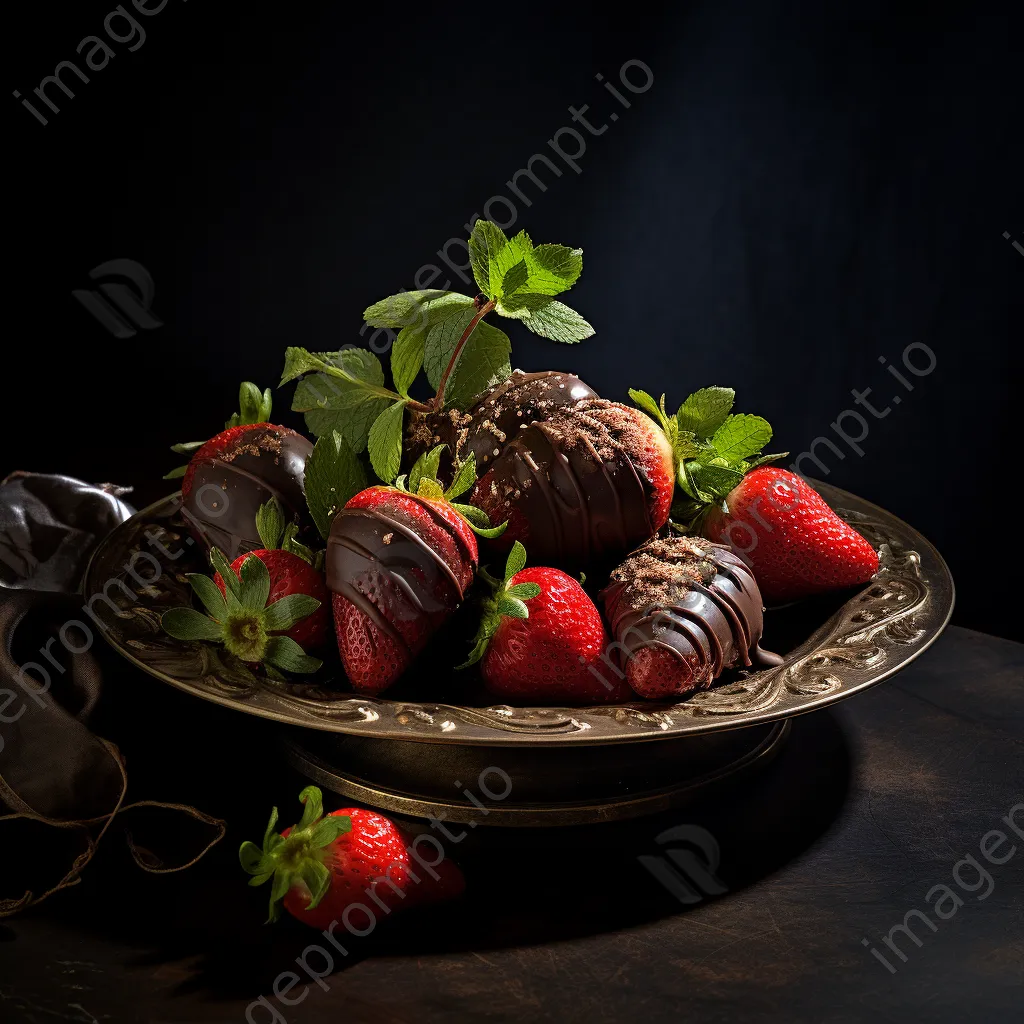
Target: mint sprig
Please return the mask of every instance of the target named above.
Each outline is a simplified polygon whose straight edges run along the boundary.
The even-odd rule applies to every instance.
[[[222,552],[215,548],[211,552],[211,563],[226,586],[224,595],[210,577],[196,573],[188,574],[189,583],[208,614],[189,607],[172,608],[162,615],[161,624],[165,632],[177,639],[187,641],[210,641],[220,643],[233,655],[248,664],[260,664],[291,673],[311,673],[319,669],[322,663],[319,659],[306,655],[299,644],[283,633],[316,611],[321,603],[310,595],[292,594],[267,605],[271,584],[269,569],[258,556],[251,554],[244,559],[236,576]]]
[[[456,668],[463,669],[481,661],[503,618],[529,619],[529,610],[525,602],[538,596],[543,589],[535,582],[511,583],[512,579],[525,568],[527,560],[525,548],[520,542],[516,541],[509,554],[502,579],[496,579],[482,569],[479,574],[490,587],[491,593],[482,601],[480,621],[469,657]]]

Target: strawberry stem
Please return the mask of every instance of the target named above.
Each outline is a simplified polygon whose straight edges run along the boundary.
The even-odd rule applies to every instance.
[[[478,311],[467,326],[455,347],[448,364],[439,382],[437,392],[431,404],[431,411],[439,411],[443,408],[445,391],[447,384],[464,347],[479,322],[484,316],[495,308],[495,302],[491,299],[487,299],[481,303],[485,296],[479,295],[474,301],[478,306]]]

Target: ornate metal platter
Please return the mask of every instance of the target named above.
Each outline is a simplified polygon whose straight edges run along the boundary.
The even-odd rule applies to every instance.
[[[829,705],[882,681],[916,658],[936,639],[950,618],[954,599],[953,580],[939,553],[918,532],[881,508],[822,482],[815,485],[834,509],[866,536],[880,552],[881,568],[875,579],[836,610],[810,605],[796,643],[782,666],[731,678],[719,686],[676,703],[648,702],[582,709],[484,706],[366,697],[344,692],[345,680],[339,671],[305,682],[278,682],[253,672],[206,644],[181,642],[163,634],[158,620],[166,608],[191,602],[185,572],[208,571],[179,517],[176,494],[143,510],[114,531],[97,550],[86,578],[86,593],[110,643],[127,659],[157,678],[204,699],[298,727],[357,736],[444,744],[552,746],[635,742],[727,730],[773,722]],[[773,647],[773,614],[768,613],[764,645]],[[417,688],[428,689],[432,679],[424,677]]]

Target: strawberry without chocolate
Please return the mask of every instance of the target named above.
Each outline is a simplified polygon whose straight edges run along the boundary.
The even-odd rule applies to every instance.
[[[211,562],[216,572],[213,580],[203,574],[188,574],[190,584],[209,614],[185,607],[171,609],[162,615],[161,624],[168,634],[180,640],[208,640],[222,643],[228,651],[249,665],[263,664],[271,670],[305,673],[317,671],[322,662],[304,652],[324,647],[329,629],[326,601],[327,596],[322,575],[309,562],[290,551],[274,547],[284,519],[274,503],[267,504],[257,515],[268,548],[241,555],[230,565],[217,547],[211,551]]]
[[[629,700],[633,693],[619,681],[609,682],[599,667],[610,643],[599,611],[577,581],[560,570],[544,567],[526,569],[526,551],[517,541],[510,552],[503,580],[485,576],[494,593],[483,602],[483,613],[474,648],[464,667],[478,662],[490,693],[505,699],[581,705]]]
[[[777,603],[868,582],[879,569],[878,554],[867,540],[843,520],[825,503],[824,499],[796,474],[774,466],[763,466],[749,471],[718,505],[710,506],[703,518],[700,531],[710,538],[731,545],[753,568],[766,600]]]
[[[303,491],[305,463],[313,444],[292,429],[266,422],[272,412],[269,388],[261,394],[254,384],[247,382],[240,387],[240,412],[234,414],[224,430],[207,441],[175,445],[173,450],[194,455],[183,471],[182,492],[182,512],[194,537],[207,549],[218,546],[232,560],[240,553],[261,547],[255,519],[258,509],[273,498],[280,502],[286,516],[306,533],[307,514]]]
[[[867,541],[838,517],[808,484],[793,473],[768,464],[785,456],[759,454],[772,437],[771,427],[761,416],[730,414],[735,396],[731,388],[709,387],[690,395],[673,417],[666,414],[663,395],[660,406],[645,392],[629,392],[637,403],[658,417],[676,455],[678,491],[671,518],[678,527],[730,546],[752,569],[764,598],[771,604],[866,582],[878,571],[878,555]]]
[[[375,924],[378,907],[385,912],[443,901],[461,894],[466,884],[457,865],[446,857],[422,876],[411,867],[407,839],[392,821],[380,814],[360,808],[343,808],[324,816],[321,790],[309,785],[299,795],[304,811],[298,824],[279,833],[274,831],[279,815],[274,807],[261,847],[249,841],[240,845],[239,858],[244,871],[254,876],[249,883],[253,887],[272,880],[269,921],[278,920],[280,905],[298,920],[322,931],[339,922],[356,934],[364,934]],[[371,920],[367,907],[376,916]]]

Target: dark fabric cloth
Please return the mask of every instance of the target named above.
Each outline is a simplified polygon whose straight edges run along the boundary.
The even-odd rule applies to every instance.
[[[0,817],[0,823],[27,820],[74,833],[79,850],[62,877],[37,898],[27,886],[21,898],[0,899],[0,918],[17,912],[78,881],[116,815],[140,806],[178,810],[214,828],[218,833],[198,854],[179,867],[167,868],[153,852],[128,845],[137,864],[149,872],[177,871],[194,863],[224,835],[224,823],[185,805],[141,800],[125,805],[128,781],[124,760],[116,744],[93,730],[103,691],[104,673],[96,653],[91,648],[76,652],[79,640],[61,628],[82,614],[82,580],[91,555],[102,538],[134,512],[121,498],[128,490],[112,485],[93,486],[69,477],[16,472],[0,483],[0,585],[0,732],[0,800],[12,813]]]
[[[66,476],[17,472],[7,477],[0,485],[0,586],[50,592],[78,592],[90,556],[99,540],[133,513],[134,509],[120,498],[131,490],[111,484],[90,485]]]

